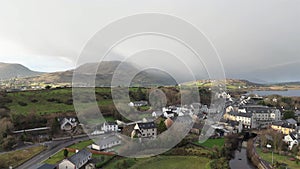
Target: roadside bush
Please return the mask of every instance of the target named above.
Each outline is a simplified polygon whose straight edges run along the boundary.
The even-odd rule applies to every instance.
[[[11,150],[13,147],[17,142],[16,138],[13,137],[13,136],[9,136],[5,138],[4,137],[2,145],[2,149],[7,150]]]
[[[35,99],[32,99],[31,102],[33,103],[37,103],[39,101]]]
[[[62,103],[64,102],[59,99],[55,98],[51,98],[46,100],[49,102]]]
[[[28,104],[24,102],[19,101],[18,104],[21,106],[27,106]]]
[[[67,104],[65,105],[73,105],[73,99],[69,99],[63,103]]]

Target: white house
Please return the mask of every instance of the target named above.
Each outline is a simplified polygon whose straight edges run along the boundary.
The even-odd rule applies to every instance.
[[[152,117],[157,117],[157,116],[156,112],[153,112],[152,115]]]
[[[92,149],[99,150],[99,151],[101,150],[105,150],[121,144],[121,140],[116,136],[115,135],[111,135],[109,136],[104,138],[100,140],[100,142],[96,144],[92,144]]]
[[[298,134],[293,133],[289,133],[291,134],[286,135],[283,140],[285,142],[289,145],[289,149],[291,150],[292,149],[294,145],[298,145],[299,143],[299,139],[298,141],[299,137],[298,139]]]
[[[66,118],[58,119],[59,121],[61,130],[63,130],[68,131],[72,129],[78,125],[78,123],[75,117],[64,117]]]
[[[175,113],[171,111],[165,111],[163,114],[165,118],[170,118],[175,116]]]
[[[105,132],[117,132],[118,131],[118,127],[117,123],[113,122],[107,122],[103,123],[103,125],[101,126],[101,130]]]
[[[137,136],[140,137],[146,138],[147,136],[148,138],[151,137],[156,138],[157,134],[157,130],[156,126],[154,122],[148,122],[144,123],[136,123],[135,128],[134,126],[134,131],[132,132],[137,133]]]

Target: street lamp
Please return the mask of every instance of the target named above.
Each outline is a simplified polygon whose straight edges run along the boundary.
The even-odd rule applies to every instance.
[[[273,147],[269,144],[268,143],[266,147],[270,149]],[[272,151],[272,166],[273,164],[273,149]]]

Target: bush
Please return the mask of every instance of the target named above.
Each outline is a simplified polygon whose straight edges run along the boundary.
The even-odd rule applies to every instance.
[[[53,102],[60,103],[64,103],[59,99],[55,98],[51,98],[46,100],[49,102]]]
[[[24,102],[19,101],[18,104],[21,106],[27,106],[28,104]]]
[[[65,105],[73,105],[73,99],[69,99],[63,103],[67,104]]]
[[[8,136],[8,137],[3,139],[2,148],[5,150],[11,150],[13,147],[17,142],[17,140],[12,136]]]
[[[39,101],[35,99],[34,99],[30,101],[33,103],[37,103]]]

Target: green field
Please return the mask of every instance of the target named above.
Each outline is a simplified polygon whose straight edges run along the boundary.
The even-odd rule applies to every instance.
[[[183,169],[210,169],[209,165],[210,159],[204,157],[190,156],[157,156],[155,157],[148,158],[142,159],[132,159],[126,158],[128,159],[123,159],[115,160],[104,167],[104,168],[109,169],[116,169],[121,168],[125,165],[131,169]]]
[[[300,163],[298,164],[297,165],[296,161],[291,161],[290,159],[291,157],[280,155],[274,153],[273,155],[274,161],[275,162],[283,163],[287,164],[289,168],[294,169],[299,169],[300,167]],[[259,148],[257,148],[257,152],[261,158],[269,162],[270,163],[272,163],[272,153],[270,152],[266,153],[262,152],[263,151]]]
[[[49,159],[45,161],[45,163],[52,164],[56,164],[60,161],[64,159],[64,155],[63,153],[64,151],[62,150],[60,151],[54,155],[49,158]],[[70,146],[69,148],[77,149],[80,150],[92,144],[94,142],[91,140],[87,140],[89,141],[83,141],[81,142]],[[71,156],[75,153],[69,152],[68,156]]]
[[[45,147],[43,146],[37,146],[35,147],[27,148],[22,150],[12,151],[7,153],[1,154],[0,155],[0,168],[7,168],[10,166],[15,167],[21,164],[30,159],[44,150],[45,150]]]
[[[197,143],[199,142],[195,143],[204,147],[213,148],[215,146],[219,147],[219,148],[223,146],[225,142],[224,139],[225,138],[222,138],[218,139],[208,139],[206,142],[202,143]]]
[[[64,89],[58,89],[46,90],[30,91],[20,92],[8,93],[8,97],[13,101],[6,106],[14,113],[19,113],[26,114],[30,112],[36,112],[40,114],[54,113],[59,112],[74,112],[74,109],[72,101],[72,88],[68,88]],[[101,106],[111,105],[114,102],[109,98],[110,92],[110,88],[96,88],[95,90],[98,101],[98,105]]]

